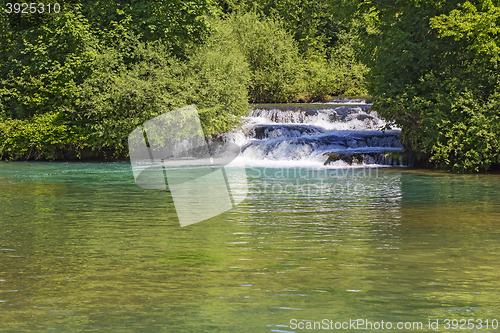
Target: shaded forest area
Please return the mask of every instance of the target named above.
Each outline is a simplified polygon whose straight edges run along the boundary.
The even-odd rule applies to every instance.
[[[457,171],[487,171],[500,165],[500,97],[499,58],[500,6],[498,0],[459,1],[397,0],[370,1],[352,0],[264,0],[123,1],[115,2],[110,0],[92,1],[60,1],[60,13],[9,13],[7,3],[1,3],[0,24],[0,159],[13,160],[38,159],[127,158],[127,138],[129,133],[140,124],[166,111],[191,104],[197,105],[206,135],[225,132],[237,126],[252,102],[301,102],[320,101],[336,96],[370,95],[375,103],[373,108],[402,128],[401,140],[408,152],[425,165]]]

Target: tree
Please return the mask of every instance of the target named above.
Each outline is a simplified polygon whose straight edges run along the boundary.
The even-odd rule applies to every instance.
[[[308,55],[312,53],[328,54],[331,49],[335,47],[341,33],[349,30],[350,24],[349,18],[345,14],[342,1],[336,0],[260,0],[256,1],[240,0],[220,0],[221,5],[226,13],[236,12],[240,14],[251,12],[257,13],[262,19],[269,18],[277,19],[281,21],[285,30],[291,33],[298,44],[301,54]]]
[[[468,1],[446,14],[430,18],[431,27],[436,30],[442,39],[452,39],[462,46],[462,53],[467,54],[466,58],[471,65],[471,69],[464,72],[469,75],[482,77],[474,80],[475,86],[465,88],[453,105],[451,111],[454,116],[454,122],[444,120],[440,126],[440,140],[434,145],[432,160],[459,170],[488,170],[491,166],[500,164],[500,80],[498,63],[500,59],[500,7],[489,0],[479,1],[476,6]]]
[[[53,111],[62,111],[70,105],[77,87],[86,77],[90,73],[91,67],[96,51],[97,41],[87,20],[81,13],[79,6],[74,6],[69,10],[63,11],[59,14],[30,14],[1,16],[3,28],[0,37],[0,44],[5,45],[0,52],[0,105],[2,105],[2,115],[19,119],[27,118],[33,115]]]
[[[366,19],[366,28],[362,36],[365,47],[364,60],[370,68],[368,79],[369,89],[375,100],[374,108],[383,116],[396,122],[403,129],[401,138],[406,148],[422,160],[431,160],[439,166],[460,171],[476,171],[489,169],[491,165],[499,162],[498,142],[493,138],[498,134],[494,121],[496,116],[494,109],[498,107],[493,97],[500,87],[498,79],[498,68],[492,56],[493,43],[479,44],[474,36],[487,40],[488,33],[493,36],[499,20],[490,23],[490,29],[480,22],[472,25],[473,16],[466,18],[461,29],[453,24],[453,19],[457,20],[458,11],[462,6],[459,1],[434,2],[430,1],[405,0],[401,1],[368,1],[361,5],[361,11],[357,14]],[[489,1],[478,1],[490,19],[495,11]],[[477,136],[490,138],[485,146]],[[471,9],[472,4],[467,4],[463,7]],[[457,38],[466,34],[469,38]],[[475,139],[467,136],[475,135]]]
[[[215,0],[161,0],[147,1],[129,0],[116,2],[112,0],[88,1],[80,0],[83,14],[89,21],[95,30],[101,34],[101,39],[109,45],[118,41],[129,33],[139,37],[142,42],[161,40],[168,48],[171,54],[184,59],[186,55],[186,50],[195,45],[203,43],[209,36],[211,29],[209,20],[221,14],[218,4]]]

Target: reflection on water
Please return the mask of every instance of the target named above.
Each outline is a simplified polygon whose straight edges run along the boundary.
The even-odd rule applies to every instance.
[[[427,324],[429,319],[500,319],[499,265],[500,177],[496,175],[459,175],[398,169],[380,169],[368,174],[330,170],[319,173],[300,174],[287,169],[248,169],[249,195],[237,208],[204,222],[180,228],[171,199],[166,192],[141,189],[135,185],[129,163],[0,163],[0,330],[8,332],[53,330],[63,332],[95,331],[148,332],[300,332],[290,327],[290,319],[317,321],[328,319],[334,322],[360,318],[376,321],[421,321]]]

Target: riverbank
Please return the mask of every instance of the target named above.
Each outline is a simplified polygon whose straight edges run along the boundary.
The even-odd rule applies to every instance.
[[[240,146],[248,165],[271,166],[281,165],[288,167],[299,166],[336,168],[388,167],[393,166],[417,169],[436,169],[436,165],[416,154],[404,150],[399,138],[401,131],[396,125],[381,118],[376,111],[371,109],[373,105],[369,97],[343,97],[315,103],[256,103],[252,105],[247,115],[243,117],[239,126],[230,132],[209,136],[207,141],[232,141]],[[49,158],[37,156],[36,152],[26,152],[27,158],[18,158],[18,160],[75,161],[119,161],[128,160],[128,150],[103,149],[99,150],[83,149],[70,149],[73,147],[53,147]],[[489,171],[494,172],[500,170],[499,165],[493,164]]]

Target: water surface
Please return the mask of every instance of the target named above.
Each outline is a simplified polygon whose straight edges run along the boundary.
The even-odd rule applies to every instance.
[[[462,175],[404,169],[353,170],[275,169],[248,168],[249,196],[237,208],[206,221],[180,228],[171,198],[165,191],[145,190],[135,186],[129,163],[64,163],[0,162],[0,331],[113,332],[301,332],[291,327],[290,320],[343,322],[360,318],[376,321],[422,321],[426,326],[429,318],[440,320],[440,331],[444,331],[443,319],[500,319],[500,177],[496,175]]]

